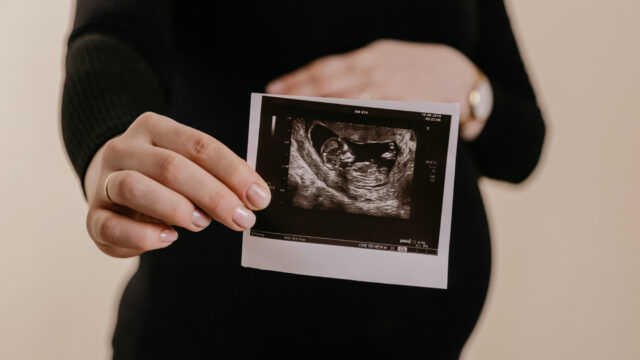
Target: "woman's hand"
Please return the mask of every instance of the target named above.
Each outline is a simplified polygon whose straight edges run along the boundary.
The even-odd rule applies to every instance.
[[[131,257],[146,251],[168,246],[178,237],[177,233],[170,225],[174,225],[198,232],[207,227],[213,219],[234,230],[240,231],[251,227],[255,222],[255,216],[251,210],[258,210],[267,206],[270,200],[270,193],[267,184],[248,164],[220,142],[204,133],[154,113],[145,113],[136,119],[126,132],[110,140],[97,152],[88,168],[85,178],[85,190],[90,204],[86,222],[88,232],[100,250],[113,257]]]
[[[345,54],[327,56],[319,59],[304,67],[277,79],[268,84],[266,92],[280,94],[349,98],[446,102],[457,102],[461,104],[461,119],[467,119],[470,113],[468,96],[478,76],[475,66],[465,55],[453,48],[445,45],[409,42],[394,40],[378,40],[364,47]]]

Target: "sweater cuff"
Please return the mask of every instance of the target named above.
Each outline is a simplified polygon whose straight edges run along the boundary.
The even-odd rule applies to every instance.
[[[137,117],[146,111],[162,112],[164,108],[164,97],[160,81],[138,53],[125,43],[109,36],[96,33],[90,33],[75,39],[69,45],[66,63],[66,75],[63,92],[61,125],[63,138],[67,152],[84,190],[84,177],[89,164],[99,148],[110,139],[124,132]]]
[[[499,85],[492,83],[494,94],[494,106],[482,132],[475,140],[469,143],[481,174],[491,178],[517,183],[524,181],[531,174],[539,159],[545,132],[545,128],[541,115],[534,98],[529,98],[505,89]]]

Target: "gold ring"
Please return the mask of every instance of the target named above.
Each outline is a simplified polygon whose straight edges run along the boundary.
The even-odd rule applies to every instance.
[[[108,183],[111,176],[115,174],[115,172],[110,174],[109,174],[106,179],[104,185],[104,191],[107,199],[110,201],[115,204],[115,203],[111,198],[108,191]]]

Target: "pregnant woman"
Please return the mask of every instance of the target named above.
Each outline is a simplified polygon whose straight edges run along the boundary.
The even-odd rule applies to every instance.
[[[69,38],[62,110],[62,128],[65,144],[88,201],[87,230],[97,247],[108,255],[118,257],[140,256],[140,265],[122,295],[113,341],[114,359],[209,358],[220,356],[341,357],[345,356],[456,359],[476,323],[484,303],[490,275],[490,237],[477,181],[480,176],[521,183],[536,167],[544,136],[543,120],[516,45],[502,0],[398,1],[377,3],[369,1],[289,1],[199,2],[159,0],[78,0],[73,30]],[[265,92],[276,94],[452,102],[461,103],[461,135],[457,155],[447,290],[376,284],[263,271],[240,267],[241,232],[255,223],[254,212],[267,207],[271,197],[265,182],[244,161],[248,128],[250,92]],[[339,135],[332,145],[343,145]]]

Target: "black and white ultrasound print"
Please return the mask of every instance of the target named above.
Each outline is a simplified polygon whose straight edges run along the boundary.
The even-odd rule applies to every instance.
[[[292,123],[290,153],[288,173],[288,184],[292,199],[292,205],[306,209],[335,211],[383,217],[409,219],[411,212],[411,198],[416,147],[416,135],[413,130],[407,129],[300,118],[295,118]]]

